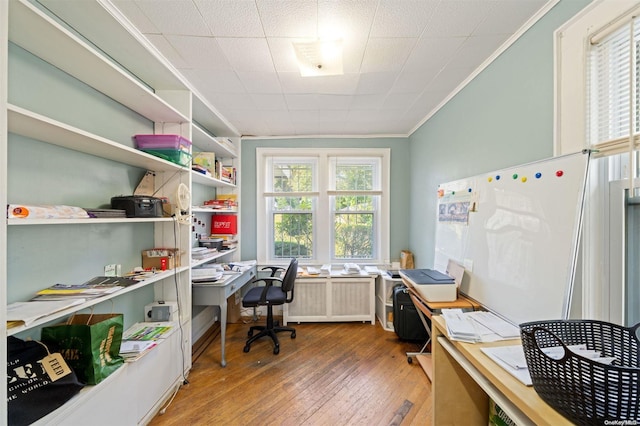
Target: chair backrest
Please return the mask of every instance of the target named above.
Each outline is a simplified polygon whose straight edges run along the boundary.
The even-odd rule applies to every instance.
[[[298,266],[298,262],[296,258],[292,258],[285,274],[282,280],[281,287],[283,291],[288,293],[293,291],[295,280],[297,276]]]

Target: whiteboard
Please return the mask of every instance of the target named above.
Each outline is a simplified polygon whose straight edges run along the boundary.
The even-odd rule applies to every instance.
[[[465,275],[459,290],[495,313],[516,324],[538,320],[568,318],[575,271],[589,156],[588,151],[522,165],[439,185],[434,268],[444,272],[450,259],[465,267]]]

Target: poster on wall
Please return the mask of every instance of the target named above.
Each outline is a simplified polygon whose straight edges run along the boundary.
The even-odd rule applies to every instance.
[[[468,224],[469,214],[469,209],[470,201],[456,201],[454,202],[449,202],[447,203],[443,202],[439,204],[438,221],[445,223],[453,223]]]

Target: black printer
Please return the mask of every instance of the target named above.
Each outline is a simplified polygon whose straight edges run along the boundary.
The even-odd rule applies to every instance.
[[[116,196],[111,198],[111,207],[114,209],[126,210],[126,216],[130,218],[140,218],[161,217],[163,216],[162,199],[156,197],[136,195],[132,195],[128,196]]]

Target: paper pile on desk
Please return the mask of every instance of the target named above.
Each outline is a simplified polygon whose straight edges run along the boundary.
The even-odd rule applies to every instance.
[[[442,309],[442,315],[445,319],[448,333],[451,339],[470,343],[488,342],[518,338],[520,334],[519,328],[498,317],[490,312],[481,311],[463,312],[462,309]]]

